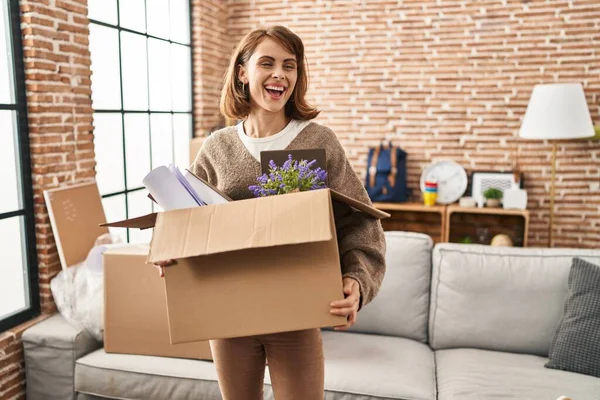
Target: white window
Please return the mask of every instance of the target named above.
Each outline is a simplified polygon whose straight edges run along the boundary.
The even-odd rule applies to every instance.
[[[23,68],[22,47],[20,39],[20,25],[14,26],[12,22],[19,20],[18,0],[0,1],[0,187],[2,188],[0,198],[0,246],[2,257],[0,284],[0,333],[30,319],[39,312],[39,288],[37,282],[37,261],[35,249],[35,233],[31,176],[24,79],[22,75]]]
[[[153,205],[141,183],[142,179],[152,168],[173,163],[181,168],[189,165],[189,143],[192,136],[192,89],[190,7],[190,0],[88,0],[90,24],[90,47],[92,66],[92,99],[94,111],[94,127],[97,180],[107,218],[111,221],[139,216],[153,211]],[[118,228],[112,232],[131,242],[149,242],[151,231],[125,230]]]

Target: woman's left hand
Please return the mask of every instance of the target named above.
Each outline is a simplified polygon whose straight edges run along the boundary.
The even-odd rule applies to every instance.
[[[349,329],[356,321],[360,298],[360,287],[358,282],[352,278],[347,277],[343,279],[343,291],[345,296],[346,296],[344,300],[335,301],[330,304],[331,308],[331,314],[336,315],[347,317],[347,323],[344,325],[336,327],[333,329],[343,331]]]

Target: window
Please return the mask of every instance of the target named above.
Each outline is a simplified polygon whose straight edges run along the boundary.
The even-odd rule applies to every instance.
[[[32,189],[26,107],[23,60],[20,28],[18,0],[0,1],[0,184],[2,188],[0,199],[0,240],[2,252],[0,287],[0,332],[26,321],[39,313],[39,293]]]
[[[107,218],[111,221],[139,216],[153,211],[154,205],[150,202],[142,185],[142,178],[153,168],[171,163],[185,169],[189,164],[189,143],[192,136],[192,89],[190,9],[189,0],[89,0],[91,66],[92,70],[92,99],[94,111],[94,125],[97,180]],[[149,242],[151,231],[114,229],[114,233],[131,242]]]

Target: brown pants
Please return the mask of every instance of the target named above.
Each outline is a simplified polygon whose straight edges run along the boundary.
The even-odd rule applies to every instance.
[[[276,400],[322,400],[324,395],[324,359],[321,334],[319,329],[307,330],[210,341],[212,353],[218,376],[220,390],[224,400],[262,400],[265,363],[267,359],[274,396]]]

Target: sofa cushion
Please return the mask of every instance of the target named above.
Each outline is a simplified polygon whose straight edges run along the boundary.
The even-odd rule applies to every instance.
[[[220,392],[218,387],[216,371],[212,362],[187,359],[147,356],[129,355],[106,353],[103,348],[78,359],[75,370],[75,391],[101,397],[127,399],[154,399],[158,400],[167,399],[221,399]]]
[[[549,361],[545,366],[552,368],[595,376],[600,378],[600,267],[575,257],[570,271],[568,284],[569,288],[568,298],[565,303],[564,314],[561,319],[550,348]]]
[[[393,337],[342,332],[324,331],[323,338],[325,357],[325,400],[379,400],[384,399],[435,400],[435,370],[433,353],[427,345],[408,339]],[[148,400],[157,399],[221,399],[214,363],[207,361],[107,353],[100,349],[77,360],[75,372],[75,390],[80,393],[79,399],[94,399],[98,397]],[[273,399],[268,367],[265,373],[265,399]]]
[[[543,399],[554,400],[564,395],[577,400],[597,400],[600,392],[600,379],[584,375],[544,368],[547,358],[539,356],[472,349],[452,349],[435,351],[435,356],[437,368],[438,400],[453,399],[463,399],[467,400],[494,399],[536,400]]]
[[[470,347],[501,351],[509,351],[547,356],[550,344],[563,311],[563,306],[567,293],[568,276],[572,258],[578,256],[597,263],[600,259],[600,250],[521,248],[495,247],[444,243],[435,247],[433,254],[432,291],[429,330],[431,346],[435,349],[459,347]]]
[[[427,329],[431,267],[431,256],[433,241],[429,236],[420,233],[402,232],[389,232],[385,232],[387,245],[386,256],[386,273],[378,295],[375,299],[361,310],[358,316],[357,323],[351,328],[351,332],[372,333],[410,338],[425,343],[427,339]]]
[[[74,379],[75,360],[101,347],[101,343],[95,340],[85,329],[74,328],[58,313],[26,329],[22,336],[27,381],[26,390],[26,397],[30,400],[57,400],[74,399]]]
[[[326,400],[355,399],[376,399],[431,400],[435,399],[435,370],[433,353],[428,346],[413,340],[395,337],[341,332],[324,331],[323,336],[325,359],[325,378]]]

